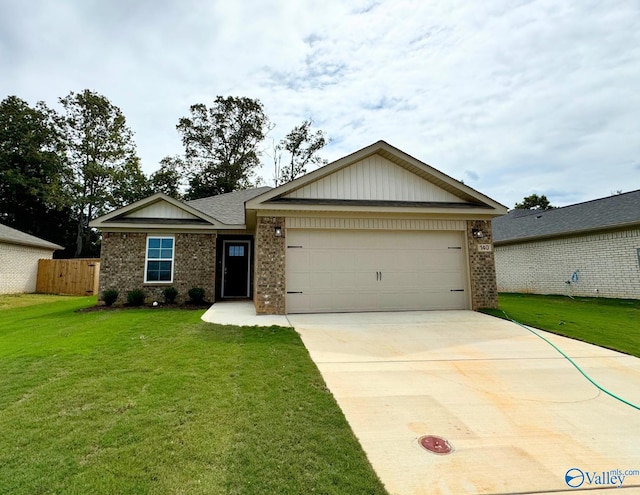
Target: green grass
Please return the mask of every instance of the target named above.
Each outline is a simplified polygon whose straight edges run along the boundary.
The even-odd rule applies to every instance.
[[[0,294],[0,310],[40,304],[51,302],[56,302],[61,301],[65,297],[56,295],[42,294]]]
[[[386,494],[297,334],[292,329],[219,326],[200,321],[201,311],[150,309],[91,312],[74,311],[96,303],[94,298],[61,297],[37,301],[35,295],[28,306],[18,298],[0,312],[0,493],[13,494],[307,494]]]
[[[482,310],[495,316],[504,317],[503,311],[512,319],[527,325],[640,357],[640,300],[628,300],[616,299],[551,296],[503,293],[499,295],[499,310]]]

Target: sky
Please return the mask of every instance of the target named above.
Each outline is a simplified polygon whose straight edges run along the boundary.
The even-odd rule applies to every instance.
[[[381,139],[509,207],[533,193],[546,195],[553,205],[561,206],[640,189],[640,2],[636,0],[481,0],[223,0],[55,0],[1,0],[0,5],[0,100],[13,94],[33,105],[39,100],[56,109],[60,97],[87,89],[101,93],[122,110],[134,134],[143,169],[148,174],[158,169],[161,158],[183,153],[176,125],[194,103],[211,104],[217,95],[259,98],[275,126],[264,145],[260,175],[268,186],[274,182],[270,146],[307,118],[332,140],[320,155],[331,162]]]

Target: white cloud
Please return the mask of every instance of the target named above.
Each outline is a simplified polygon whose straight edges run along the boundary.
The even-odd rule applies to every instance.
[[[99,91],[121,107],[134,131],[144,168],[150,173],[162,157],[182,151],[175,124],[193,102],[210,102],[218,93],[261,98],[272,120],[279,125],[271,134],[276,140],[305,118],[311,118],[334,139],[323,155],[333,160],[381,138],[510,206],[532,192],[546,194],[555,205],[605,196],[613,190],[639,189],[637,119],[640,108],[640,6],[634,0],[563,2],[548,0],[509,2],[505,0],[373,1],[259,1],[107,2],[64,0],[52,3],[41,0],[27,4],[10,1],[0,5],[0,65],[6,69],[0,81],[0,92],[54,104],[58,97],[87,88]],[[269,158],[263,174],[270,179]]]

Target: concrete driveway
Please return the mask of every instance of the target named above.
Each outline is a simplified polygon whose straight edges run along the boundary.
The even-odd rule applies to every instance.
[[[289,320],[301,336],[371,462],[390,494],[498,494],[563,493],[586,490],[590,493],[640,493],[640,412],[600,392],[551,346],[518,325],[469,311],[289,315]],[[570,355],[597,383],[629,401],[640,405],[640,359],[568,339],[540,332]],[[419,440],[423,435],[435,435],[446,439],[454,449],[449,455],[434,454],[420,447]],[[637,470],[638,474],[624,476],[614,470]]]

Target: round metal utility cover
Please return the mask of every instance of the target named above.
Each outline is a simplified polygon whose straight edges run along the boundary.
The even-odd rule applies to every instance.
[[[448,441],[440,437],[431,435],[426,435],[421,437],[420,437],[418,441],[421,446],[426,450],[436,454],[444,455],[448,454],[452,452],[452,447]]]

